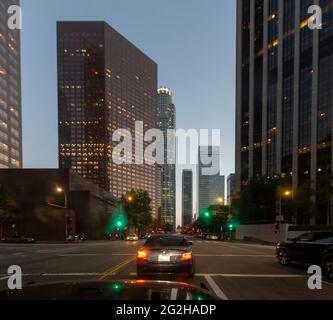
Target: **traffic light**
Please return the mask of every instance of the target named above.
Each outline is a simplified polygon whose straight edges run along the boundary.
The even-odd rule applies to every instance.
[[[233,231],[234,229],[234,224],[233,223],[229,223],[228,227],[230,231]]]

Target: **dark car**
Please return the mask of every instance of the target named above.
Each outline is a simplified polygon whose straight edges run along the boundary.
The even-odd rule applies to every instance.
[[[139,277],[148,274],[181,274],[189,277],[193,277],[195,273],[195,263],[191,245],[192,247],[192,242],[187,241],[185,237],[177,235],[154,235],[147,240],[143,248],[138,251],[137,258],[137,273]]]
[[[161,300],[165,301],[174,300],[219,300],[206,290],[193,285],[178,282],[160,281],[142,281],[128,280],[126,281],[117,281],[111,282],[107,281],[91,282],[74,282],[34,285],[25,287],[24,290],[8,290],[0,291],[0,300],[90,300],[116,301],[139,300]]]
[[[290,265],[293,261],[317,265],[321,266],[325,272],[327,276],[333,279],[333,232],[308,232],[294,239],[289,240],[283,243],[278,243],[276,254],[281,265]]]
[[[5,238],[4,242],[7,243],[13,243],[11,244],[20,243],[28,244],[30,243],[34,243],[36,242],[34,238],[29,237],[25,237],[21,235],[13,235],[13,236],[6,238]]]

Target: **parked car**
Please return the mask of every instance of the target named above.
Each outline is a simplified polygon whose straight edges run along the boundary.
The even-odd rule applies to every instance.
[[[21,235],[13,235],[13,236],[6,238],[5,238],[4,242],[7,243],[14,243],[12,244],[19,243],[26,243],[24,244],[34,243],[36,242],[34,238],[29,237],[25,237]]]
[[[208,240],[219,240],[219,236],[215,235],[207,235],[205,239]]]
[[[318,265],[322,267],[324,271],[329,278],[333,279],[333,232],[308,232],[294,239],[291,239],[277,245],[276,255],[281,265],[289,265],[293,262],[299,262]]]

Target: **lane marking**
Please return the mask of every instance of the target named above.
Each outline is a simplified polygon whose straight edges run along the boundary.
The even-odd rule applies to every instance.
[[[83,277],[100,276],[104,275],[103,273],[93,272],[89,273],[36,273],[26,274],[22,274],[22,277]],[[9,278],[11,276],[5,276],[7,277],[0,278],[0,280],[5,280]],[[118,275],[115,273],[112,273],[107,276],[114,276]]]
[[[127,265],[136,260],[136,257],[134,257],[126,260],[116,266],[109,269],[104,272],[102,276],[97,279],[100,281],[101,281],[105,279],[110,275],[114,273]]]
[[[0,281],[6,280],[10,278],[10,276],[5,276],[7,277],[0,278]]]
[[[211,276],[207,275],[206,274],[205,278],[208,283],[214,292],[216,296],[223,300],[229,300],[228,298],[218,285],[216,283]]]
[[[308,278],[308,276],[306,275],[291,275],[285,274],[287,275],[279,274],[219,274],[215,273],[217,274],[197,274],[196,276],[200,277],[204,277],[208,276],[213,277],[232,277],[243,278],[241,277],[248,278]]]
[[[259,254],[257,253],[261,254],[259,253],[261,252],[253,250],[245,248],[239,247],[234,245],[230,245],[220,242],[219,241],[218,245],[224,247],[233,249],[246,251],[249,252]]]
[[[275,255],[269,255],[253,254],[249,255],[251,254],[246,255],[240,254],[221,254],[217,255],[209,254],[195,254],[194,252],[194,256],[197,257],[262,257],[271,258],[275,258]]]
[[[135,254],[87,254],[78,254],[72,253],[74,254],[59,254],[56,256],[61,257],[86,257],[103,256],[126,256],[133,257],[137,255]]]
[[[322,282],[325,284],[331,286],[333,286],[333,283],[332,282],[324,281]]]

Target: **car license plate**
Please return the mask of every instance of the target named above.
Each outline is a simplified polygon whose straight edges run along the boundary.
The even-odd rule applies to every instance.
[[[166,255],[161,255],[158,257],[158,261],[161,262],[170,262],[170,256]]]

